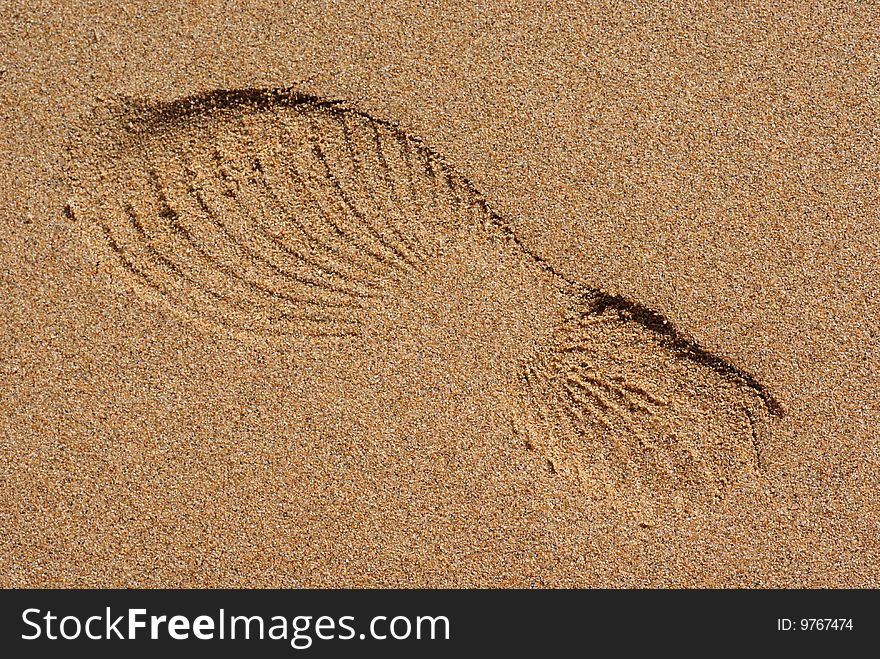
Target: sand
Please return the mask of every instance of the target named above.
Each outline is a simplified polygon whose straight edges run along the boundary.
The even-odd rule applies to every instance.
[[[878,432],[880,379],[878,170],[880,17],[867,7],[730,7],[525,5],[517,11],[444,4],[194,5],[186,9],[99,3],[38,7],[20,2],[0,8],[0,139],[2,143],[0,392],[0,586],[42,586],[877,587],[880,524]]]

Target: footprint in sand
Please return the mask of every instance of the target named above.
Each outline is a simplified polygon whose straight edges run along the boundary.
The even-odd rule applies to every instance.
[[[421,327],[446,334],[448,350],[455,350],[458,334],[482,335],[486,353],[505,366],[507,394],[520,406],[513,424],[524,446],[543,453],[552,471],[578,481],[587,495],[647,508],[684,507],[717,500],[735,488],[761,481],[770,421],[781,412],[769,393],[752,377],[683,336],[659,314],[566,277],[528,249],[471,184],[421,142],[387,121],[377,120],[343,102],[327,101],[286,90],[240,90],[215,92],[164,104],[136,104],[114,113],[116,129],[88,159],[93,167],[67,214],[89,219],[115,269],[131,290],[202,326],[243,337],[258,335],[313,343],[328,351],[360,342],[405,340],[417,345]]]

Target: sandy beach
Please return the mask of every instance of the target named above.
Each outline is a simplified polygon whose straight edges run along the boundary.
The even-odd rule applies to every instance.
[[[681,3],[490,3],[190,3],[7,2],[0,15],[0,587],[879,587],[880,572],[880,10],[855,1],[831,8],[804,3],[708,4],[696,10]]]

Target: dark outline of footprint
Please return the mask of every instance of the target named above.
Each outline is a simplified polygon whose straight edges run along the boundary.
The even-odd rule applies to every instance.
[[[124,139],[145,140],[177,130],[185,131],[204,118],[208,122],[216,112],[252,116],[285,108],[327,116],[344,131],[352,163],[362,156],[355,154],[348,120],[361,121],[373,131],[378,155],[384,161],[381,131],[392,135],[404,152],[413,190],[418,165],[427,181],[451,197],[448,202],[486,222],[539,268],[563,284],[581,318],[607,317],[621,324],[631,322],[645,329],[680,361],[709,369],[744,395],[743,411],[749,422],[756,470],[763,471],[761,452],[764,431],[755,417],[763,411],[771,417],[782,417],[782,408],[757,378],[700,346],[696,341],[681,334],[666,317],[634,301],[582,284],[558,271],[546,260],[525,246],[509,224],[497,214],[469,181],[457,173],[419,139],[406,134],[393,122],[374,118],[338,100],[328,100],[289,89],[240,89],[212,91],[168,102],[152,103],[129,102],[118,118],[129,128],[117,134]],[[393,270],[417,270],[431,257],[431,248],[420,254],[419,236],[405,235],[408,229],[389,220],[386,226],[375,227],[336,179],[319,135],[311,136],[311,152],[331,190],[328,194],[349,218],[348,226],[337,226],[324,208],[325,229],[350,246],[335,245],[304,230],[299,252],[290,256],[307,270],[326,276],[327,282],[307,282],[303,274],[300,283],[314,285],[350,298],[352,309],[382,292],[381,276],[391,276]],[[147,167],[162,209],[157,214],[187,250],[200,252],[202,259],[227,274],[236,285],[264,298],[260,313],[272,308],[275,301],[296,307],[312,303],[262,284],[258,277],[237,271],[201,245],[167,196],[173,186],[162,182],[159,174]],[[650,408],[650,393],[636,391],[624,381],[598,379],[594,384],[606,397],[591,393],[587,382],[583,391],[572,391],[577,384],[570,379],[555,384],[573,400],[591,396],[609,410],[612,403],[633,406],[639,399]],[[130,203],[124,206],[142,246],[153,249],[153,265],[180,288],[201,287],[176,259],[175,248],[164,254],[155,249],[149,234]],[[128,275],[145,281],[159,274],[133,262],[133,251],[113,237],[114,224],[96,221]],[[216,225],[223,225],[219,213],[210,210],[204,196],[195,193],[196,172],[189,172],[188,191]],[[201,293],[218,304],[230,298],[231,291],[207,288]],[[273,329],[286,315],[281,314],[251,331],[287,334]],[[259,268],[282,276],[288,273],[266,258]],[[335,319],[343,329],[335,334],[346,338],[354,335],[347,318]],[[259,157],[253,157],[252,166],[262,180],[269,180]],[[753,410],[748,403],[750,396],[759,398],[763,410]],[[525,364],[523,382],[527,382],[535,364]],[[236,193],[219,193],[230,197],[246,209]],[[63,212],[72,219],[76,211],[68,204]],[[386,178],[393,174],[387,161],[383,163]],[[389,179],[392,201],[398,187]],[[221,171],[225,164],[218,156],[215,166]],[[286,247],[275,235],[277,249]],[[260,253],[246,257],[259,262]],[[431,193],[436,203],[438,190],[434,187]],[[232,231],[223,226],[233,244]],[[315,196],[312,201],[315,207],[322,205]],[[302,180],[302,189],[308,189],[308,180]],[[272,243],[271,231],[263,237]],[[274,200],[279,209],[285,200]],[[318,328],[324,319],[313,319]],[[296,323],[313,322],[295,318]],[[561,372],[567,367],[551,366]],[[147,281],[161,292],[162,287]],[[435,227],[420,227],[431,232]]]

